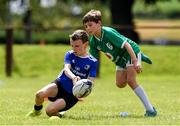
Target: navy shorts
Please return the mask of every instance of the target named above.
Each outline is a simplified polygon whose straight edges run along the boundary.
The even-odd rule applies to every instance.
[[[61,83],[57,80],[55,80],[52,82],[56,84],[58,88],[58,92],[56,96],[54,97],[48,97],[49,101],[52,101],[53,102],[60,98],[64,99],[66,103],[66,104],[65,108],[59,111],[59,112],[68,110],[69,109],[75,105],[78,101],[78,100],[74,95],[67,92],[67,90],[66,92],[62,86],[61,88]]]

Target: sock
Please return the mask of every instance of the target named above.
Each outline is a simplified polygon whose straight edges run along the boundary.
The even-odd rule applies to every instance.
[[[146,110],[146,111],[150,111],[153,112],[154,111],[153,107],[148,98],[144,90],[141,86],[138,86],[138,87],[134,89],[135,94],[139,97],[143,104]]]
[[[38,111],[42,109],[43,107],[43,105],[37,106],[38,105],[34,105],[34,109]]]

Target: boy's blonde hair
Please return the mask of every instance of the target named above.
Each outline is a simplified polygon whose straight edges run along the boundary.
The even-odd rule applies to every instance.
[[[79,29],[75,31],[70,35],[69,34],[70,40],[71,41],[82,40],[83,43],[87,42],[89,40],[89,36],[87,32],[84,30]]]
[[[92,21],[98,23],[98,21],[101,21],[101,12],[98,10],[90,10],[90,11],[86,13],[86,14],[83,18],[83,24],[88,23],[86,22]]]

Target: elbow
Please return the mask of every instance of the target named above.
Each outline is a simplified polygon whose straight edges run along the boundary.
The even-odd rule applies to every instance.
[[[64,69],[63,71],[65,75],[68,75],[68,70]]]
[[[68,74],[68,70],[64,68],[63,71],[66,76]]]

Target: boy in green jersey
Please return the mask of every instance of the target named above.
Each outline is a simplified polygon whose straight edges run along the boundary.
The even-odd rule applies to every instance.
[[[141,86],[139,86],[136,80],[136,75],[142,71],[141,64],[141,60],[146,62],[150,64],[152,63],[150,59],[143,54],[142,54],[138,45],[133,41],[117,32],[115,29],[108,27],[102,26],[101,17],[101,12],[98,10],[90,10],[83,18],[83,26],[84,24],[86,30],[91,36],[89,44],[90,45],[90,49],[89,51],[91,55],[98,59],[99,57],[99,53],[97,52],[101,51],[105,53],[104,54],[116,64],[116,85],[120,88],[126,87],[127,83],[139,98],[143,104],[145,108],[146,111],[145,116],[153,117],[157,115],[157,113],[155,109],[152,105],[147,96],[144,90]]]

